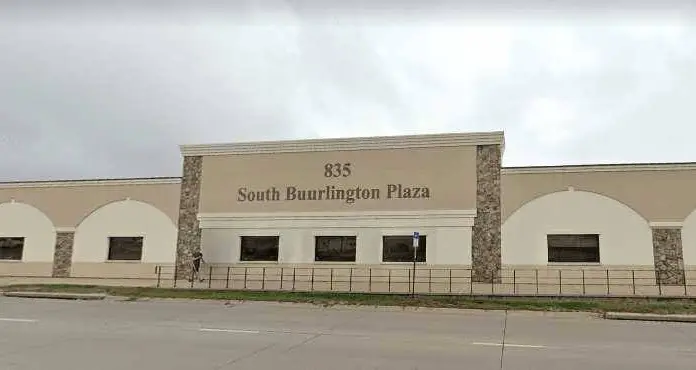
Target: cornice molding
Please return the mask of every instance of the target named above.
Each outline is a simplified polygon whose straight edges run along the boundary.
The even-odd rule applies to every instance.
[[[500,131],[494,132],[462,133],[431,134],[421,135],[387,136],[342,138],[297,140],[269,141],[180,145],[180,149],[183,156],[203,156],[241,154],[264,154],[304,152],[343,151],[367,150],[448,147],[483,145],[500,145],[504,148],[504,134]]]
[[[649,225],[651,228],[658,229],[679,229],[683,227],[683,222],[662,221],[660,222],[650,222]]]
[[[696,170],[696,163],[642,163],[640,164],[615,164],[583,165],[553,166],[510,167],[504,167],[500,170],[502,174],[533,174],[556,173],[573,173],[596,172],[625,172],[648,171],[669,171]]]
[[[386,221],[391,228],[442,227],[472,227],[476,214],[476,209],[471,210],[435,210],[413,211],[385,211],[363,212],[292,212],[264,213],[202,213],[197,216],[202,229],[214,229],[218,228],[231,229],[320,228],[383,228]]]
[[[55,230],[58,233],[65,233],[74,232],[76,231],[76,227],[56,227]]]
[[[47,181],[29,181],[7,182],[0,182],[0,189],[17,188],[35,188],[58,187],[94,186],[112,186],[135,185],[151,185],[174,184],[181,184],[181,178],[175,177],[149,178],[103,179],[69,180]]]

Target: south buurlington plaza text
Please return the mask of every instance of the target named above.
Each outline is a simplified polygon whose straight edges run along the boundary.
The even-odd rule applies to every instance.
[[[327,200],[341,200],[351,204],[358,200],[374,200],[381,199],[382,191],[379,187],[363,187],[357,186],[349,188],[339,188],[332,185],[328,185],[323,188],[317,189],[302,189],[295,186],[286,186],[282,193],[277,187],[271,187],[264,190],[251,190],[245,187],[239,188],[237,194],[237,200],[241,202],[289,201],[298,200],[316,201]],[[427,187],[403,185],[404,184],[389,184],[384,187],[386,199],[423,198],[430,198],[430,189]]]

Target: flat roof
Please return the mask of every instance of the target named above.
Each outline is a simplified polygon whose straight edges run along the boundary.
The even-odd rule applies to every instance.
[[[176,184],[181,183],[181,177],[133,177],[131,178],[106,178],[84,179],[72,179],[50,180],[10,181],[6,181],[0,182],[0,188],[33,187],[83,186],[96,185],[142,185],[165,184]]]
[[[653,163],[622,163],[600,164],[578,164],[570,165],[530,166],[502,167],[503,174],[520,174],[543,173],[566,172],[564,173],[579,172],[615,172],[638,171],[655,171],[678,170],[696,170],[696,162],[657,162]]]
[[[419,148],[446,147],[481,145],[500,145],[504,151],[504,133],[500,131],[492,131],[489,132],[447,133],[412,135],[382,136],[289,140],[196,144],[180,145],[180,150],[183,156],[246,154],[307,152],[340,151]]]

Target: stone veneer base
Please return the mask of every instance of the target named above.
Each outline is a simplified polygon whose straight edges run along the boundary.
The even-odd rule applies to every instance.
[[[476,169],[477,175],[477,194],[476,198],[477,208],[477,214],[472,232],[472,266],[473,272],[472,277],[475,282],[491,282],[500,280],[499,273],[501,266],[501,187],[500,183],[501,175],[501,147],[497,145],[479,145],[477,149]]]
[[[681,232],[681,228],[653,228],[652,232],[653,236],[653,245],[655,268],[658,280],[661,284],[668,285],[683,285],[685,281],[685,277],[683,257]]]
[[[201,233],[197,216],[199,209],[200,192],[202,171],[202,156],[184,156],[182,181],[181,186],[177,244],[176,257],[176,273],[179,278],[189,278],[191,271],[192,254],[201,249]]]
[[[57,232],[56,239],[52,275],[54,277],[69,277],[71,268],[74,239],[74,232]]]

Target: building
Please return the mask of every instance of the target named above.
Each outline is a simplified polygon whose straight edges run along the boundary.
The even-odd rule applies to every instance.
[[[179,271],[187,271],[193,251],[202,250],[206,261],[214,265],[249,266],[378,266],[407,270],[413,258],[410,245],[414,231],[420,234],[417,264],[426,266],[471,268],[473,280],[483,282],[494,280],[498,271],[511,268],[613,269],[640,268],[656,270],[662,284],[683,284],[685,267],[696,267],[696,163],[599,165],[500,168],[505,145],[502,132],[262,142],[181,146],[183,169],[181,178],[114,179],[0,183],[0,276],[152,278],[159,266],[179,266]]]

